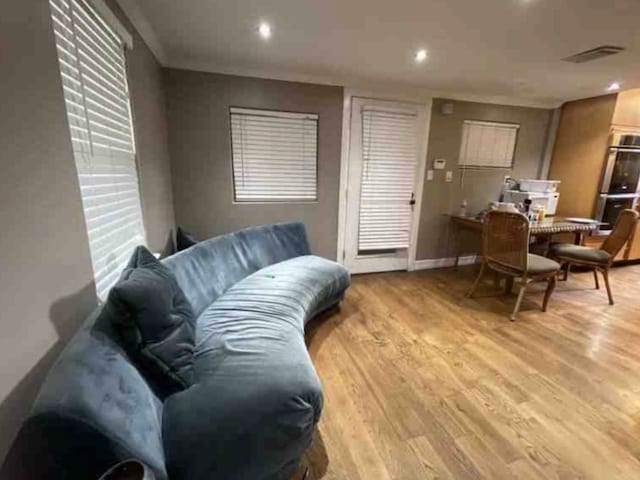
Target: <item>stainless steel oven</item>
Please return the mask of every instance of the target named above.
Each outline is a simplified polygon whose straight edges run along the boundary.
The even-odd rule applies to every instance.
[[[607,160],[602,177],[596,219],[604,223],[600,228],[600,233],[606,233],[611,230],[619,212],[627,208],[637,208],[640,197],[640,132],[618,131],[613,132]]]
[[[601,194],[599,198],[598,205],[597,219],[602,223],[599,228],[599,232],[604,234],[610,232],[620,212],[625,209],[637,209],[640,198],[640,194]]]

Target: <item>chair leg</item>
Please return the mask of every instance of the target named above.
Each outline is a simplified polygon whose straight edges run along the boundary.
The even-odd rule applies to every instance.
[[[515,321],[516,320],[516,316],[519,311],[525,292],[528,285],[529,281],[525,279],[523,279],[523,283],[520,287],[520,289],[516,302],[514,309],[510,317],[511,321]]]
[[[570,274],[571,265],[570,263],[566,263],[564,266],[564,274],[563,281],[567,281],[568,280],[569,272]]]
[[[481,265],[480,270],[473,284],[471,289],[468,293],[467,296],[468,298],[472,298],[475,292],[481,281],[484,274],[486,264],[483,262]]]
[[[504,294],[509,296],[512,292],[514,283],[514,278],[510,276],[508,276],[505,281],[505,287]]]
[[[609,269],[607,266],[606,268],[602,270],[603,277],[604,279],[608,297],[610,305],[614,305],[614,302],[610,286],[609,278],[608,273],[609,275]]]
[[[598,276],[597,273],[597,269],[595,268],[594,267],[593,274],[595,282],[595,287],[598,291],[600,289]]]
[[[556,287],[557,281],[557,275],[555,272],[552,276],[548,278],[547,285],[547,289],[546,289],[543,301],[542,310],[544,312],[548,311],[547,310],[548,303],[553,292]]]

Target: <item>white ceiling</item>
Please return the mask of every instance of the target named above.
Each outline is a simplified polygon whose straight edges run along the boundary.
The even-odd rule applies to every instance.
[[[412,87],[431,90],[436,94],[553,107],[566,100],[603,94],[608,83],[619,81],[625,89],[640,86],[640,4],[638,0],[184,0],[119,0],[121,5],[134,22],[163,64],[180,68],[352,86],[386,85],[401,89]],[[561,61],[564,57],[605,44],[627,47],[624,53],[583,64],[574,64]],[[264,20],[273,26],[273,37],[265,42],[256,33],[257,24]],[[424,64],[416,65],[412,58],[418,48],[426,48],[430,56]]]

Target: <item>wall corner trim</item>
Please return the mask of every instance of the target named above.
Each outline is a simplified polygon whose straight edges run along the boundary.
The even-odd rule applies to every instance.
[[[136,0],[115,0],[154,55],[159,63],[164,67],[168,66],[168,58],[166,52],[162,46],[151,24],[146,16],[142,11]]]

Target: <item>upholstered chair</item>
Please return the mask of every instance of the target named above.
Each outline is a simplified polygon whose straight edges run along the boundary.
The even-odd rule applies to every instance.
[[[480,271],[468,295],[472,298],[486,270],[490,269],[507,277],[507,292],[511,291],[515,279],[520,283],[520,289],[515,306],[510,318],[515,321],[528,285],[534,281],[547,281],[547,286],[541,311],[546,311],[549,300],[556,284],[560,264],[548,258],[532,254],[528,252],[530,235],[528,219],[522,214],[515,212],[490,211],[483,220],[482,246],[482,262]]]
[[[630,209],[621,211],[612,230],[603,243],[600,248],[589,247],[564,243],[553,244],[550,248],[549,255],[558,261],[566,267],[565,273],[568,273],[572,265],[589,268],[593,270],[596,289],[599,289],[598,271],[603,275],[610,306],[614,304],[609,278],[609,270],[616,256],[624,246],[634,235],[639,215],[637,211]]]

